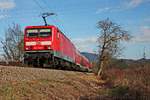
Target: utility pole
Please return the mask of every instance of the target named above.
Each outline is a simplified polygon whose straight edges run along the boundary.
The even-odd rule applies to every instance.
[[[46,19],[46,17],[54,15],[57,15],[54,13],[50,13],[46,12],[48,13],[42,13],[42,17],[44,21],[46,27],[48,25]]]
[[[144,48],[143,57],[144,61],[146,59],[146,55],[145,46]]]

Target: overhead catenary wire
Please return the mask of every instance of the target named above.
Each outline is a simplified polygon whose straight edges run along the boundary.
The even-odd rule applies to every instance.
[[[65,29],[63,25],[62,22],[58,17],[58,14],[56,14],[56,16],[51,20],[55,23],[56,23],[57,26],[62,30],[63,30],[64,34],[65,32],[66,34]],[[42,0],[43,4],[49,9],[52,11],[53,11],[51,7],[50,9],[50,7],[46,1],[44,0]],[[52,5],[51,4],[51,6],[52,6]]]
[[[44,11],[44,9],[37,0],[33,0],[37,6],[42,10],[40,11]]]
[[[42,16],[42,14],[45,13],[46,9],[47,8],[45,8],[41,5],[42,4],[37,1],[37,0],[33,0],[37,6],[41,9],[40,16],[41,18]],[[46,2],[42,0],[43,3],[47,6]],[[52,21],[55,23],[53,20]]]
[[[72,12],[71,10],[71,13],[69,9],[69,11],[67,10],[62,11],[62,9],[61,9],[55,7],[51,7],[54,6],[51,2],[49,5],[48,1],[44,0],[33,0],[32,4],[33,3],[35,3],[40,9],[40,13],[44,12],[49,9],[51,10],[49,11],[54,11],[55,8],[55,11],[58,11],[58,9],[59,9],[59,13],[59,14],[64,15],[65,13],[65,15],[70,13],[71,14]],[[31,18],[37,17],[37,18],[39,17],[34,15],[37,14],[39,12],[38,8],[37,10],[33,9],[34,10],[17,10],[17,11],[12,13],[12,9],[11,12],[7,11],[0,11],[3,12],[8,13],[8,12],[13,14],[13,16],[8,16],[7,19],[15,19],[15,18],[19,19],[23,19],[29,17],[33,17]],[[57,16],[51,18],[51,21],[56,24],[59,28],[63,30],[64,33],[66,33],[65,30],[66,30],[63,24],[63,21],[60,19],[58,13]],[[81,12],[86,12],[84,11],[86,10],[82,11]],[[80,13],[80,12],[76,12],[79,13]]]

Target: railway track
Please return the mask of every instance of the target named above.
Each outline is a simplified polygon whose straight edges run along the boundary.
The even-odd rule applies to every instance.
[[[35,68],[51,69],[65,70],[72,71],[86,72],[92,72],[92,70],[91,69],[87,69],[83,67],[77,66],[73,65],[75,66],[69,66],[71,67],[59,65],[45,65],[41,66],[37,65],[38,66],[28,65],[18,62],[10,62],[8,63],[4,62],[0,62],[0,65],[7,66],[13,66],[22,67]]]

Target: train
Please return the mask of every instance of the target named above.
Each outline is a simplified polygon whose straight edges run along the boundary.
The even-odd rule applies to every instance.
[[[59,28],[53,25],[48,25],[46,26],[26,26],[24,32],[24,52],[25,50],[24,57],[24,63],[28,65],[30,65],[38,67],[53,68],[63,69],[72,70],[85,71],[89,71],[92,67],[92,66],[89,60],[79,52],[79,51],[71,41],[64,33],[59,30]]]

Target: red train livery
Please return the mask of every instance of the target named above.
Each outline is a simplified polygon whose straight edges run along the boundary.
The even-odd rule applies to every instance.
[[[25,28],[24,41],[24,52],[25,50],[24,59],[24,63],[29,65],[47,67],[57,67],[67,69],[73,69],[78,70],[82,69],[87,70],[92,68],[91,64],[87,58],[80,54],[80,52],[78,51],[70,40],[56,27],[51,25],[47,26],[28,26]]]

